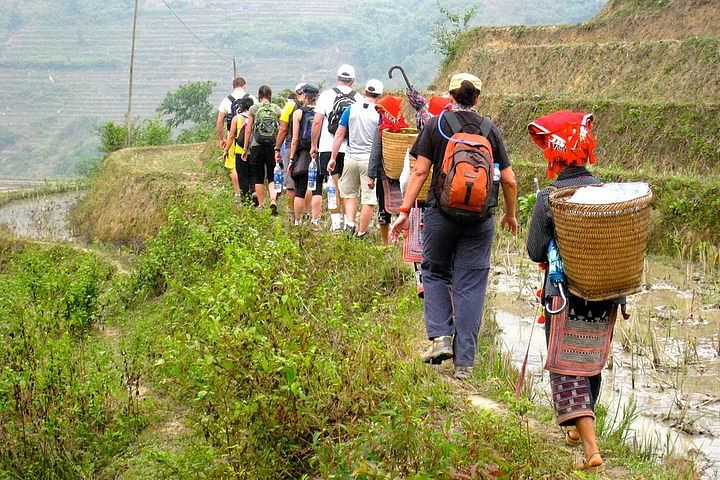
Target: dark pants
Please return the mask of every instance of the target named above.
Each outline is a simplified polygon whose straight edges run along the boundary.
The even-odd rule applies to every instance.
[[[236,154],[235,167],[238,178],[239,185],[241,193],[244,197],[249,197],[250,193],[253,189],[254,185],[250,177],[250,169],[248,161],[242,161],[240,154]]]
[[[376,196],[378,203],[378,223],[381,225],[389,225],[391,222],[391,214],[386,211],[385,206],[385,202],[384,187],[382,179],[377,178],[375,184],[376,192]]]
[[[275,154],[273,145],[257,145],[252,147],[248,157],[248,162],[250,165],[250,173],[253,184],[264,184],[267,179],[268,184],[274,181]]]
[[[435,206],[424,209],[422,278],[424,287],[424,314],[427,333],[430,339],[440,336],[454,335],[454,362],[456,366],[474,366],[478,334],[481,323],[490,264],[490,257],[495,223],[493,216],[474,225],[462,225],[447,218]]]

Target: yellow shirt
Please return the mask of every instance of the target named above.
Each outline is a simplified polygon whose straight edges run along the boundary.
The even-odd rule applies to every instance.
[[[285,105],[282,110],[281,114],[278,121],[284,122],[290,124],[290,118],[296,107],[296,102],[292,99],[288,99]]]

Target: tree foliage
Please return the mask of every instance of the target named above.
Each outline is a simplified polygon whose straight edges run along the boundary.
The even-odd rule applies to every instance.
[[[157,109],[157,113],[163,117],[167,117],[166,122],[171,128],[178,127],[187,122],[191,122],[196,124],[211,123],[212,119],[213,108],[209,101],[211,94],[216,83],[212,81],[199,81],[188,83],[180,86],[177,90],[167,93],[163,101]]]

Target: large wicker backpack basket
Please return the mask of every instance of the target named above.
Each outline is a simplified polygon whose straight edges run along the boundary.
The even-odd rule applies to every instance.
[[[567,277],[569,292],[589,301],[608,300],[633,294],[640,291],[648,233],[650,207],[652,192],[643,197],[623,202],[597,205],[571,203],[567,201],[579,187],[560,188],[550,194],[549,201],[555,226],[555,234]]]
[[[403,169],[405,156],[407,151],[413,144],[418,135],[418,130],[409,128],[407,129],[402,129],[398,132],[391,132],[387,130],[382,131],[383,164],[387,177],[395,180],[399,179]]]

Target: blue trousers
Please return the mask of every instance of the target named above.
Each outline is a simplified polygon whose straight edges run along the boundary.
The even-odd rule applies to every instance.
[[[441,336],[454,335],[454,362],[456,366],[474,366],[478,334],[481,324],[490,264],[490,258],[495,222],[493,217],[472,225],[460,224],[446,217],[435,207],[429,207],[424,210],[423,221],[423,260],[421,265],[424,290],[424,315],[427,334],[430,339]]]

